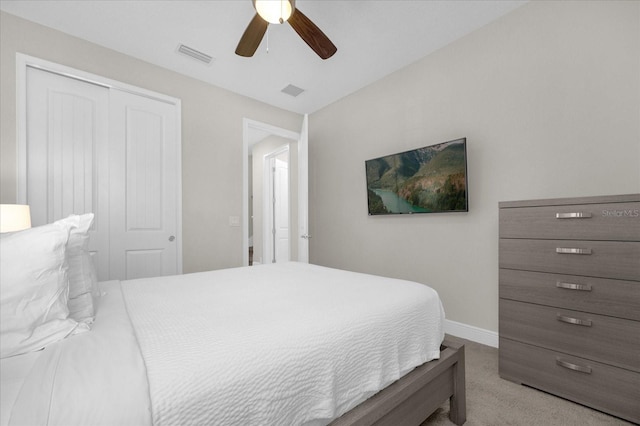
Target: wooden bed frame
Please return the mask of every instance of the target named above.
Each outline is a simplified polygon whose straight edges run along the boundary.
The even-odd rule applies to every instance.
[[[450,410],[449,417],[452,422],[458,425],[464,424],[466,420],[465,367],[465,356],[464,345],[453,342],[445,338],[441,348],[440,359],[428,362],[416,368],[411,372],[332,422],[329,426],[380,426],[385,425],[394,426],[401,425],[405,426],[420,425],[439,407],[448,399],[450,400]]]

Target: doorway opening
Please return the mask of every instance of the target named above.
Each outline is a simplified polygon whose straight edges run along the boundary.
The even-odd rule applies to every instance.
[[[262,237],[263,218],[258,209],[262,210],[262,204],[261,200],[264,175],[262,169],[263,158],[266,154],[274,152],[285,145],[289,147],[289,212],[290,216],[289,237],[289,259],[308,262],[307,228],[308,224],[307,201],[307,119],[305,115],[300,133],[245,118],[243,124],[243,210],[242,223],[243,229],[242,254],[244,266],[250,265],[250,255],[253,263],[271,263],[264,260],[263,245],[258,239]],[[254,167],[254,164],[260,164],[259,168]]]
[[[250,166],[252,179],[249,183],[250,205],[249,230],[249,244],[250,264],[272,263],[290,260],[297,260],[298,239],[296,233],[298,218],[297,206],[298,202],[297,161],[297,141],[276,136],[270,135],[253,146]]]

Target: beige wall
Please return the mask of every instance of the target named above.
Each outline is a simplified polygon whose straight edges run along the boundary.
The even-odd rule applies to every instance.
[[[526,4],[514,12],[427,57],[311,115],[309,124],[311,262],[324,265],[419,281],[435,288],[441,294],[448,319],[493,331],[498,331],[498,201],[506,200],[630,193],[640,193],[640,1],[610,2],[585,1],[535,2]],[[461,137],[468,137],[469,213],[380,217],[367,217],[364,160]]]
[[[242,216],[242,121],[244,117],[294,131],[299,131],[303,116],[270,106],[79,39],[4,13],[0,13],[0,198],[2,203],[15,203],[16,174],[15,169],[16,120],[15,109],[16,102],[15,61],[16,52],[22,53],[179,98],[182,102],[183,232],[183,253],[184,271],[188,272],[237,266],[242,265],[242,227],[229,227],[229,216]]]
[[[408,67],[310,116],[310,259],[314,263],[414,280],[428,284],[439,290],[449,319],[490,330],[497,331],[497,203],[502,200],[628,193],[640,191],[640,2],[533,2]],[[228,217],[242,214],[242,117],[246,117],[298,132],[301,117],[0,12],[0,201],[15,201],[15,52],[21,52],[182,99],[184,268],[186,272],[241,265],[241,228],[228,227]],[[468,138],[470,213],[371,218],[367,216],[364,160],[464,136]]]
[[[252,186],[253,196],[252,200],[253,208],[253,224],[254,262],[261,263],[267,263],[263,258],[263,191],[264,157],[288,145],[289,151],[289,166],[290,198],[289,203],[290,209],[289,213],[290,221],[290,260],[297,260],[297,254],[298,246],[297,242],[298,214],[298,171],[298,158],[297,141],[293,141],[289,139],[276,136],[269,136],[254,146],[252,150],[252,171],[253,175]]]

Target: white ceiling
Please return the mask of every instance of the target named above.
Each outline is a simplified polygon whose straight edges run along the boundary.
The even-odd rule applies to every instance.
[[[417,60],[511,11],[523,4],[525,0],[470,0],[439,1],[431,0],[297,0],[295,5],[325,33],[339,49],[333,57],[323,61],[305,44],[288,24],[269,26],[267,51],[267,35],[252,58],[238,57],[234,52],[240,38],[255,12],[251,0],[182,0],[176,1],[74,0],[70,1],[50,0],[0,0],[0,8],[4,11],[232,91],[290,111],[301,113],[311,113]],[[175,52],[180,43],[215,57],[209,66]],[[306,90],[295,98],[280,92],[289,83]]]

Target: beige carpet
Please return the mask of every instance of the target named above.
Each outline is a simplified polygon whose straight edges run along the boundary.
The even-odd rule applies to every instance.
[[[465,425],[472,426],[525,425],[570,426],[632,425],[631,423],[551,395],[501,379],[498,374],[498,349],[465,340],[453,338],[465,342],[466,368],[467,417]],[[454,425],[448,418],[449,406],[447,402],[425,421],[421,426]]]

